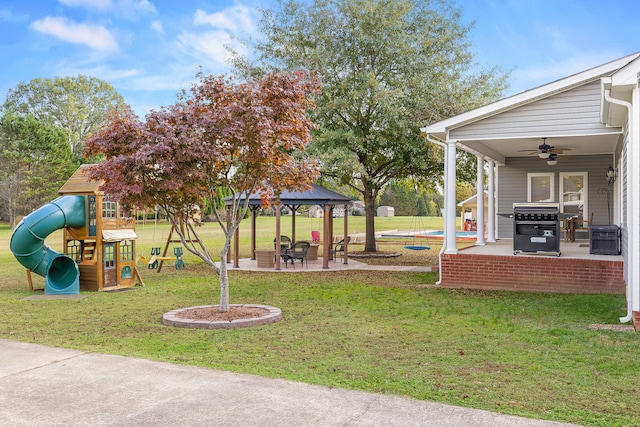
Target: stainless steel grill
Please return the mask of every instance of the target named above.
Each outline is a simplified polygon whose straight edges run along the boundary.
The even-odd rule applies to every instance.
[[[514,222],[513,249],[515,255],[521,252],[555,252],[556,256],[562,255],[559,248],[560,242],[559,204],[555,203],[517,203],[513,205],[514,214],[513,217]]]

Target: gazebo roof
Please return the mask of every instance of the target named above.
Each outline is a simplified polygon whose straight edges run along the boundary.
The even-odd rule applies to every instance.
[[[286,206],[303,205],[343,205],[348,204],[351,200],[350,198],[316,184],[311,184],[311,189],[304,191],[290,191],[286,190],[281,193],[280,198],[282,204]],[[249,198],[249,205],[261,205],[260,193],[253,193]],[[232,204],[231,196],[225,197],[225,204],[228,206]]]

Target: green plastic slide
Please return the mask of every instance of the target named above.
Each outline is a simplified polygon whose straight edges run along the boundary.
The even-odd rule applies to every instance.
[[[70,227],[85,227],[86,206],[84,196],[74,195],[60,197],[36,210],[24,218],[15,229],[11,238],[10,249],[16,258],[24,267],[45,278],[45,294],[79,294],[79,270],[74,260],[53,250],[44,243],[47,236],[58,229]]]

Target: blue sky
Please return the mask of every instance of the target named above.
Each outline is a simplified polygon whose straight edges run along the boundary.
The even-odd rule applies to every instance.
[[[223,43],[234,43],[231,34],[243,38],[255,32],[259,16],[255,7],[273,4],[271,0],[83,0],[1,0],[0,8],[0,102],[4,101],[8,89],[37,77],[88,75],[109,81],[139,115],[173,102],[176,93],[189,85],[200,68],[207,73],[220,74],[229,72]],[[460,0],[456,3],[463,8],[463,23],[477,22],[469,37],[479,65],[498,65],[511,72],[509,96],[640,50],[640,32],[638,28],[640,0]]]

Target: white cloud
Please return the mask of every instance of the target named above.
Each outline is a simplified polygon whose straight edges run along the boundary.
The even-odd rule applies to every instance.
[[[256,27],[254,23],[257,19],[256,12],[242,5],[238,5],[213,13],[208,13],[198,8],[193,17],[193,26],[207,26],[211,29],[203,31],[184,31],[178,35],[178,41],[182,50],[198,59],[205,68],[211,68],[217,70],[223,70],[228,68],[227,62],[230,56],[226,46],[230,47],[237,52],[245,55],[247,49],[235,36],[245,35],[254,32]]]
[[[71,7],[82,7],[104,11],[109,11],[116,10],[124,14],[155,13],[157,12],[156,8],[152,3],[147,0],[117,0],[117,4],[110,0],[57,0],[62,4]]]
[[[162,24],[160,21],[156,20],[152,22],[150,28],[155,31],[162,34],[163,32],[164,34],[164,29]]]
[[[221,11],[209,14],[199,8],[195,13],[193,21],[194,25],[208,25],[218,29],[227,30],[233,32],[240,30],[247,32],[254,32],[253,14],[250,9],[242,5],[238,5],[231,8],[228,8]]]
[[[230,55],[225,46],[231,46],[236,52],[245,53],[245,46],[233,39],[229,33],[219,30],[202,33],[192,33],[190,32],[179,34],[178,39],[183,48],[188,51],[192,51],[196,58],[206,61],[205,66],[215,66],[215,68],[220,68],[225,65]]]
[[[21,22],[26,20],[27,19],[27,15],[22,15],[15,14],[12,10],[8,9],[0,8],[0,21],[9,22]]]
[[[121,9],[131,10],[140,13],[156,13],[157,11],[155,6],[147,0],[120,0],[118,3],[118,8]]]
[[[62,4],[73,7],[85,7],[94,8],[100,10],[107,10],[111,9],[113,5],[111,0],[57,0]]]
[[[65,17],[48,17],[31,22],[31,28],[41,33],[52,35],[61,40],[75,44],[84,44],[96,50],[105,51],[117,51],[119,48],[118,43],[113,34],[101,25],[85,24],[70,22]]]

